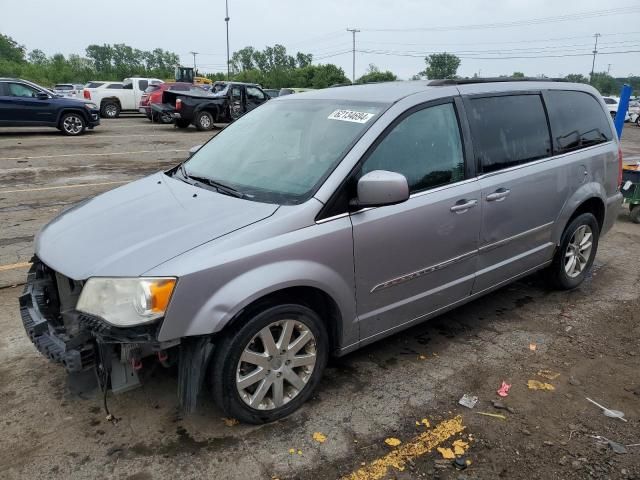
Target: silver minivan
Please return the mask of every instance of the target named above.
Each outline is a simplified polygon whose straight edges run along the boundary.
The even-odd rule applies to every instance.
[[[600,94],[588,85],[542,81],[473,81],[419,81],[340,87],[281,97],[264,104],[217,134],[183,163],[85,201],[54,218],[37,236],[33,263],[20,304],[25,329],[38,350],[73,373],[96,370],[103,389],[120,392],[139,385],[141,371],[153,362],[177,367],[179,402],[187,410],[194,409],[198,395],[210,395],[226,414],[252,424],[272,421],[295,411],[312,395],[330,355],[343,355],[470,301],[542,268],[551,285],[566,290],[580,285],[592,265],[600,237],[612,227],[619,209],[622,157],[612,121]]]

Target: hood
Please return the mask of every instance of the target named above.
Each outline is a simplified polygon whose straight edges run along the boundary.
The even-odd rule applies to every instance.
[[[83,280],[93,276],[138,276],[158,265],[193,248],[271,216],[278,209],[277,205],[259,203],[228,196],[191,185],[158,173],[82,202],[64,212],[44,227],[35,239],[36,255],[48,266],[75,280]]]

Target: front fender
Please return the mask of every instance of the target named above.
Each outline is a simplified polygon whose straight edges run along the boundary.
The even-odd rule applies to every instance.
[[[607,196],[602,184],[595,182],[591,182],[581,185],[565,203],[560,214],[555,221],[552,233],[552,240],[556,245],[560,244],[562,234],[569,220],[578,207],[587,200],[591,198],[597,198],[601,200],[606,209],[607,201]]]
[[[289,287],[312,287],[323,291],[335,301],[345,322],[355,319],[355,305],[353,287],[337,272],[322,264],[308,260],[288,260],[261,266],[239,275],[219,289],[206,301],[191,320],[183,324],[180,332],[173,330],[170,335],[161,329],[159,339],[211,334],[221,331],[237,314],[254,301],[267,295]],[[338,325],[338,331],[350,327]]]

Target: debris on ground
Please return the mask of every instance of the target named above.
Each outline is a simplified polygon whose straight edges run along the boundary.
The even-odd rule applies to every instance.
[[[502,381],[501,387],[497,390],[497,394],[502,397],[506,397],[511,387],[511,384],[508,384],[504,381]]]
[[[469,443],[463,440],[459,439],[458,439],[453,442],[453,449],[455,454],[458,455],[463,455],[465,452],[469,447]]]
[[[515,410],[511,407],[506,405],[502,402],[497,400],[492,400],[492,404],[494,408],[508,411],[509,413],[516,414]]]
[[[625,445],[619,443],[602,436],[596,435],[591,437],[597,440],[596,441],[600,444],[608,445],[614,453],[619,454],[624,454],[628,453]]]
[[[455,459],[455,455],[454,451],[450,448],[444,447],[438,447],[437,450],[442,456],[445,459]]]
[[[534,343],[530,343],[529,345],[529,349],[532,351],[536,351],[537,345]]]
[[[229,418],[223,417],[222,419],[224,423],[227,427],[231,427],[239,424],[239,422],[237,419],[233,418]]]
[[[602,409],[605,416],[613,418],[618,418],[623,421],[627,423],[627,419],[624,418],[624,412],[609,409],[603,406],[591,399],[587,397],[586,396],[586,400],[597,406]]]
[[[463,406],[464,406],[470,409],[473,409],[475,405],[476,405],[478,401],[478,397],[477,396],[473,396],[469,394],[464,394],[460,399],[458,403]]]
[[[544,369],[537,372],[537,375],[541,377],[545,378],[549,380],[554,380],[560,376],[560,373],[554,372],[548,369]]]
[[[463,470],[467,468],[471,463],[471,460],[467,459],[464,457],[457,457],[452,463],[454,467],[455,468],[459,470]]]
[[[556,390],[554,386],[548,383],[541,382],[537,380],[528,380],[527,385],[529,389],[534,390],[546,390],[551,391]]]
[[[501,414],[497,414],[485,412],[475,412],[480,415],[492,417],[497,418],[504,420],[506,420],[506,418],[505,416]]]
[[[392,437],[385,439],[385,443],[390,446],[394,447],[400,445],[401,443],[401,441],[399,439]]]
[[[323,443],[325,442],[327,438],[323,433],[319,432],[314,432],[312,436],[313,440],[314,440],[319,443]]]

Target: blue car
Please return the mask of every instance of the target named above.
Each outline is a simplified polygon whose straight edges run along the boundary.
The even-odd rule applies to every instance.
[[[0,126],[9,127],[36,126],[47,126],[57,128],[67,135],[74,136],[84,133],[87,128],[92,129],[100,123],[99,108],[95,103],[82,100],[62,97],[47,89],[31,82],[19,79],[9,78],[0,78]]]

